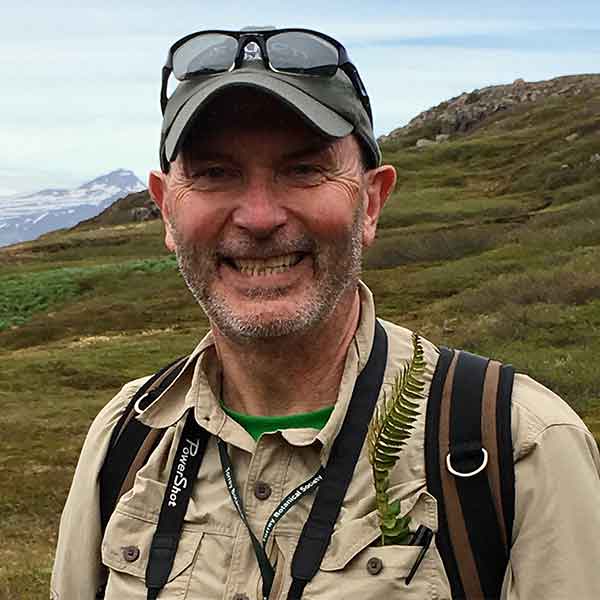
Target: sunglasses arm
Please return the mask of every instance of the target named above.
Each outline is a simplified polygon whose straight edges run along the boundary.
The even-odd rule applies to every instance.
[[[162,79],[160,99],[161,109],[162,114],[164,115],[168,100],[167,93],[167,86],[169,77],[173,69],[168,65],[164,65],[162,69]]]

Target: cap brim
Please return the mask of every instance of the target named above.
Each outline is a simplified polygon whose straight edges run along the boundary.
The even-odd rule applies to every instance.
[[[204,81],[198,85],[198,91],[189,98],[177,113],[167,132],[164,144],[165,154],[169,163],[175,158],[186,133],[194,119],[208,103],[213,95],[230,87],[239,86],[254,87],[272,95],[285,103],[309,124],[314,127],[327,137],[340,138],[347,136],[354,130],[354,125],[298,88],[278,78],[276,73],[266,72],[232,72],[225,76],[217,77],[209,81]]]

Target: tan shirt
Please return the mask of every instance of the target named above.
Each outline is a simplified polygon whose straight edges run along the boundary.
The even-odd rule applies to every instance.
[[[333,442],[340,429],[357,376],[370,354],[376,316],[370,291],[361,284],[361,322],[348,352],[335,410],[323,430],[297,429],[264,434],[257,442],[219,407],[219,376],[213,340],[210,333],[193,352],[199,358],[138,418],[148,426],[169,428],[146,465],[139,471],[132,489],[121,498],[102,540],[98,515],[99,495],[97,480],[112,429],[129,400],[145,379],[129,382],[94,420],[86,439],[62,516],[51,586],[53,598],[63,600],[93,600],[100,581],[100,562],[110,568],[106,600],[146,599],[144,578],[149,548],[186,412],[191,407],[199,424],[227,442],[247,516],[255,534],[260,538],[266,521],[285,495],[325,464]],[[514,385],[512,425],[516,479],[516,505],[511,560],[504,579],[504,600],[597,600],[600,596],[600,457],[596,443],[579,417],[557,396],[525,375],[517,374]],[[305,589],[303,600],[334,598],[361,600],[380,598],[417,600],[450,598],[449,585],[434,541],[410,586],[404,581],[420,549],[408,546],[371,547],[379,534],[370,464],[364,447],[319,572]],[[210,439],[190,503],[170,580],[158,598],[162,600],[261,599],[261,578],[250,540],[226,490],[214,437]],[[401,498],[402,513],[411,514],[413,530],[421,523],[437,531],[436,500],[427,492],[424,465],[424,428],[426,409],[424,401],[415,430],[390,477],[390,498]],[[314,496],[305,496],[277,525],[267,547],[276,575],[270,599],[285,599],[290,583],[290,560]],[[390,342],[383,389],[388,389],[401,364],[412,356],[411,331],[383,321]],[[426,381],[431,381],[438,356],[436,346],[425,341]],[[383,569],[374,576],[366,566],[372,556],[382,559]],[[255,493],[258,482],[267,483],[270,495]]]

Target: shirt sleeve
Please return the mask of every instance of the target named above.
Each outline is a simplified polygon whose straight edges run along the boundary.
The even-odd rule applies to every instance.
[[[552,600],[575,598],[582,600],[600,599],[600,457],[595,440],[583,424],[555,424],[546,427],[532,438],[531,450],[515,464],[516,495],[515,518],[510,562],[505,575],[502,600],[529,600],[533,598]]]
[[[98,476],[106,454],[112,431],[135,392],[146,379],[140,379],[126,385],[102,410],[94,420],[86,436],[60,522],[57,545],[51,580],[50,599],[55,600],[94,600],[102,576],[101,561],[101,544],[102,538],[100,518],[100,497]]]

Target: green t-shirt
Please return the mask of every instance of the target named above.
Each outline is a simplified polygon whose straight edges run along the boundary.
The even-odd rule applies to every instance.
[[[311,412],[280,416],[257,416],[236,412],[222,405],[223,410],[232,418],[236,421],[257,441],[263,433],[276,431],[281,429],[306,428],[322,429],[332,413],[334,406],[328,407]]]

